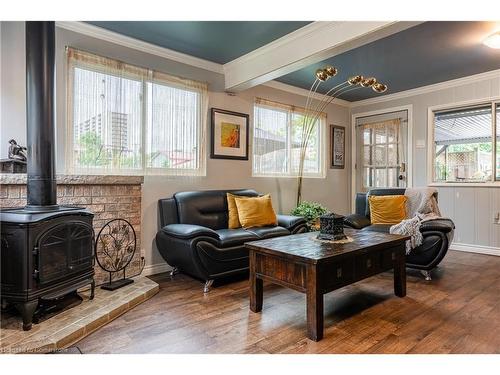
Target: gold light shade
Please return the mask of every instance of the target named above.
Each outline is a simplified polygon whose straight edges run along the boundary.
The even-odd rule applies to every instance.
[[[375,83],[372,87],[373,90],[378,93],[382,93],[386,91],[388,87],[387,86],[387,85],[380,83]]]
[[[357,75],[349,78],[347,82],[351,85],[356,85],[360,83],[363,79],[363,76],[359,75]]]
[[[360,84],[363,87],[370,87],[377,83],[377,82],[376,78],[372,77],[370,77],[362,80]]]
[[[332,77],[336,75],[338,71],[337,68],[327,65],[324,69],[325,73],[330,77]]]
[[[318,80],[319,79],[320,81],[324,81],[328,79],[329,77],[327,73],[326,73],[324,69],[318,69],[315,74]]]

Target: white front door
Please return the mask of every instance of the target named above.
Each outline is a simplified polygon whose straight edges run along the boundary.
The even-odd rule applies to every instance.
[[[355,170],[355,192],[366,192],[372,188],[407,187],[408,165],[408,110],[402,111],[392,112],[360,117],[355,118],[356,151]]]

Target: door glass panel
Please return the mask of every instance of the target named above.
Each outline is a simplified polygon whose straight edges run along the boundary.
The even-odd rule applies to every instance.
[[[397,132],[398,130],[396,125],[394,124],[389,124],[387,128],[387,138],[389,143],[392,143],[397,142]]]
[[[390,187],[397,187],[398,185],[398,169],[400,168],[388,168],[388,181],[387,186]]]
[[[386,143],[387,141],[386,131],[386,127],[378,126],[375,129],[375,143],[378,144]]]
[[[385,187],[387,186],[387,182],[386,178],[387,172],[385,168],[376,168],[375,171],[374,182],[375,182],[374,186],[377,187]]]
[[[375,158],[374,164],[378,166],[382,166],[386,164],[386,146],[376,146],[375,149]]]
[[[388,150],[388,159],[387,164],[391,166],[393,166],[398,164],[397,145],[395,144],[389,144],[388,147],[387,152]]]
[[[371,140],[371,136],[372,132],[371,129],[364,129],[363,134],[363,140],[364,144],[368,144],[372,143]]]
[[[371,186],[372,174],[373,169],[371,168],[364,168],[363,177],[363,186],[365,187],[369,187]]]
[[[371,159],[371,151],[372,147],[370,146],[364,146],[363,161],[365,166],[366,165],[370,165],[372,164]]]

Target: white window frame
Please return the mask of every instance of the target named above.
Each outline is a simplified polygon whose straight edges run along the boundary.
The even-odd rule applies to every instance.
[[[356,165],[357,151],[356,123],[357,119],[363,117],[381,115],[394,112],[407,111],[407,147],[406,178],[406,183],[407,187],[413,187],[413,109],[413,105],[410,104],[396,107],[385,108],[377,110],[352,114],[351,119],[351,178],[351,211],[355,206],[357,175]]]
[[[500,105],[500,96],[495,97],[471,100],[432,106],[428,107],[427,134],[427,181],[429,186],[483,186],[500,186],[500,180],[496,180],[496,153],[500,151],[496,147],[496,135],[497,127],[496,114],[497,110],[495,106]],[[435,112],[450,110],[458,110],[481,105],[486,106],[491,104],[492,112],[492,177],[490,181],[459,182],[455,181],[451,182],[440,182],[435,181],[435,167],[434,163],[435,155],[434,139],[435,117]]]
[[[320,158],[319,163],[320,169],[319,173],[303,173],[303,178],[318,179],[326,179],[326,143],[327,145],[326,138],[327,118],[325,115],[323,119],[319,118],[316,125],[319,127],[319,138],[318,142],[319,146],[319,156]],[[252,151],[252,161],[251,165],[252,171],[252,177],[267,178],[297,178],[299,174],[295,173],[272,172],[266,173],[256,173],[254,170],[254,160],[253,148]],[[251,133],[252,145],[254,142],[255,116],[255,110],[260,104],[254,103],[253,110],[253,115],[254,123],[252,127]],[[291,137],[287,135],[287,152],[289,160],[291,160],[290,156],[291,154]],[[291,124],[290,112],[287,112],[288,123],[286,129],[290,132]],[[275,108],[276,111],[286,111],[279,108]],[[298,106],[288,105],[291,107],[296,107]],[[289,167],[291,167],[291,162],[289,162]],[[269,104],[268,107],[272,107]]]
[[[146,166],[146,144],[148,136],[147,115],[148,97],[147,95],[148,91],[147,87],[148,83],[155,83],[151,78],[142,82],[141,96],[142,112],[141,126],[142,138],[142,142],[141,168],[109,168],[105,169],[97,167],[86,167],[84,168],[76,166],[72,151],[74,147],[73,103],[66,100],[65,107],[67,120],[66,133],[67,131],[65,146],[68,151],[65,156],[72,155],[65,163],[66,174],[115,175],[130,175],[139,176],[154,175],[177,176],[206,176],[206,167],[207,161],[205,145],[206,145],[206,121],[207,113],[203,113],[204,109],[203,101],[208,99],[203,97],[203,92],[197,90],[179,86],[174,83],[170,84],[165,83],[161,83],[162,85],[188,91],[197,92],[200,96],[198,130],[199,136],[197,140],[198,154],[198,168],[194,169],[170,168],[155,168]],[[66,58],[65,67],[66,90],[74,90],[74,69],[78,68],[112,76],[113,74],[97,66],[93,67],[86,64],[79,64],[69,67]],[[111,60],[118,60],[113,58],[101,56]],[[70,97],[74,98],[73,93]],[[147,68],[152,72],[154,70]]]

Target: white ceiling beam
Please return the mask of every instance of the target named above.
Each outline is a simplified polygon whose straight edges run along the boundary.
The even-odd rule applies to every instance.
[[[227,91],[241,91],[266,82],[306,67],[363,45],[388,36],[416,25],[422,22],[367,21],[334,21],[330,22],[318,21],[305,26],[268,44],[223,65],[225,80],[225,87]]]

